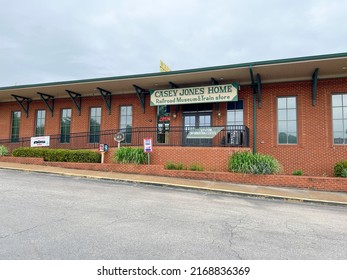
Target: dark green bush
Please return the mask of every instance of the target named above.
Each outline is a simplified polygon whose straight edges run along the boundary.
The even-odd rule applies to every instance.
[[[177,163],[176,166],[175,170],[176,169],[177,170],[181,170],[185,169],[183,163]]]
[[[301,170],[294,170],[292,174],[295,176],[302,176],[303,175],[303,171]]]
[[[41,148],[16,148],[12,153],[13,156],[18,157],[36,157],[45,158],[47,153],[49,149]]]
[[[147,156],[143,149],[144,148],[142,148],[122,147],[118,149],[117,149],[115,153],[115,159],[117,163],[121,163],[125,164],[127,163],[140,164],[146,164],[147,162]]]
[[[172,170],[184,170],[199,171],[203,171],[204,169],[205,168],[201,165],[197,164],[193,164],[190,166],[185,166],[181,163],[177,163],[169,162],[164,166],[165,169]]]
[[[337,177],[347,177],[347,160],[343,160],[345,161],[341,161],[335,164],[334,169],[334,176]]]
[[[94,151],[86,150],[75,150],[57,149],[35,148],[18,148],[13,151],[13,156],[20,157],[37,157],[44,158],[45,161],[68,162],[80,162],[95,163],[99,163],[101,158],[100,154]]]
[[[278,161],[272,157],[268,155],[258,154],[253,154],[249,152],[235,152],[229,159],[229,171],[234,172],[240,173],[257,174],[272,174],[280,172],[281,167]]]
[[[183,164],[184,163],[178,163],[168,162],[164,167],[165,169],[172,170],[181,170],[186,169]]]
[[[175,164],[171,162],[169,162],[165,164],[164,168],[170,170],[176,170],[177,169]]]
[[[189,170],[194,171],[203,171],[204,169],[205,168],[201,165],[197,164],[192,164],[189,169]]]

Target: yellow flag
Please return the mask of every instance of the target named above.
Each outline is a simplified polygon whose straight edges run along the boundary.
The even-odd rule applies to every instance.
[[[160,72],[167,72],[171,71],[170,67],[165,64],[161,59],[160,62]]]

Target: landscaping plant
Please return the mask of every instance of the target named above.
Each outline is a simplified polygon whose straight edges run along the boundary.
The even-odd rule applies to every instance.
[[[176,170],[176,165],[174,163],[170,162],[169,162],[165,164],[164,168],[168,170]]]
[[[269,155],[258,154],[254,154],[249,152],[235,152],[229,159],[229,171],[233,172],[251,174],[274,174],[280,172],[281,167],[279,163],[276,159]]]
[[[334,169],[334,176],[337,177],[345,177],[346,179],[347,175],[347,160],[342,160],[344,161],[341,161],[335,164]]]
[[[2,145],[0,147],[0,156],[4,156],[8,155],[8,151],[7,147],[6,147]]]
[[[86,150],[78,150],[58,149],[36,148],[18,148],[13,151],[13,156],[18,157],[37,157],[42,158],[46,161],[65,162],[78,162],[95,163],[99,163],[101,158],[100,154],[94,151]]]
[[[146,164],[147,162],[147,157],[146,153],[142,150],[144,149],[142,148],[122,147],[118,149],[117,149],[115,153],[115,159],[117,163],[121,163],[124,164],[128,163],[139,164]]]
[[[201,165],[197,164],[192,164],[189,169],[189,170],[194,171],[203,171],[204,169],[205,168]]]
[[[303,171],[301,170],[294,170],[292,174],[295,176],[302,176],[303,175]]]

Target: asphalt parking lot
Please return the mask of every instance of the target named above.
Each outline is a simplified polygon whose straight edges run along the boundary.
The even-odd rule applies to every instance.
[[[140,184],[69,177],[10,170],[0,170],[0,220],[0,259],[189,259],[347,259],[347,253],[344,249],[347,242],[345,231],[347,227],[347,207],[293,202],[240,196],[197,190],[180,189]]]

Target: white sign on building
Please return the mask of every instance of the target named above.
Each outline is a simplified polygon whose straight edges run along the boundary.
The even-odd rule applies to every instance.
[[[150,106],[169,105],[189,104],[200,103],[214,103],[236,101],[238,100],[238,84],[234,83],[229,83],[231,84],[219,85],[203,86],[199,87],[181,88],[150,90]]]
[[[31,147],[45,147],[50,146],[50,136],[41,136],[37,137],[31,137]]]

